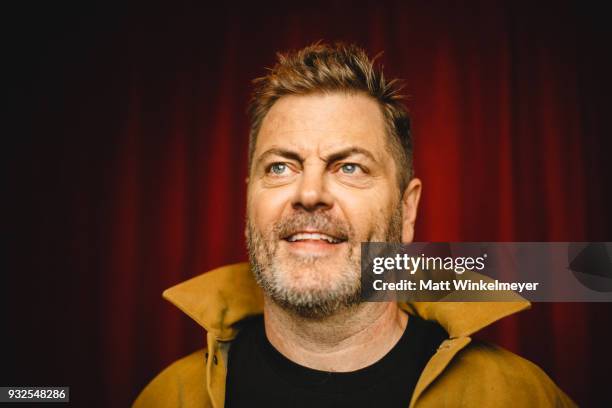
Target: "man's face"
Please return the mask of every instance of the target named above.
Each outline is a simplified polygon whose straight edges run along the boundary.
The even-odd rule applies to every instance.
[[[246,232],[250,258],[256,278],[266,293],[280,305],[307,317],[325,317],[344,307],[358,303],[360,292],[360,242],[365,241],[400,241],[402,225],[401,198],[396,175],[396,164],[389,151],[383,116],[377,102],[362,94],[331,93],[281,97],[273,106],[263,120],[254,152],[248,186],[247,225]]]

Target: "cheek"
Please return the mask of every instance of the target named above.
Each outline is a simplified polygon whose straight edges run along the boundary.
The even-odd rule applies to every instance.
[[[249,218],[254,225],[261,230],[265,230],[269,228],[282,217],[283,212],[290,203],[290,199],[291,195],[288,189],[279,188],[275,189],[261,189],[254,187],[249,189],[248,196],[248,207],[247,209]]]
[[[373,232],[379,231],[387,227],[388,221],[392,214],[394,198],[385,191],[373,192],[371,191],[366,194],[352,194],[349,196],[345,196],[338,200],[338,203],[346,220],[350,223],[356,235],[359,239],[364,240]]]

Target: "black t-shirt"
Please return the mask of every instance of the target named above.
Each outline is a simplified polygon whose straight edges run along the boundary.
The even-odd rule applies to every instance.
[[[226,392],[226,408],[253,407],[374,407],[408,407],[415,386],[424,367],[439,345],[447,337],[447,333],[438,324],[410,315],[406,329],[399,341],[382,359],[367,367],[351,372],[329,372],[316,370],[299,365],[286,358],[270,344],[265,334],[263,317],[259,316],[247,321],[230,348]]]

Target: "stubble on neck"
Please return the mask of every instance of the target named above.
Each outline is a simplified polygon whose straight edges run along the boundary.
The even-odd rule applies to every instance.
[[[265,331],[269,341],[279,352],[292,361],[303,366],[322,371],[339,372],[351,372],[368,366],[379,360],[390,351],[402,335],[408,322],[408,317],[395,302],[372,302],[362,303],[340,310],[333,315],[316,319],[305,318],[283,308],[265,295],[264,300],[264,313]]]

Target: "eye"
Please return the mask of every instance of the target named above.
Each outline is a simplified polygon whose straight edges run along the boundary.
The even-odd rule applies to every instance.
[[[270,166],[269,171],[271,173],[275,175],[283,175],[287,170],[287,165],[284,163],[275,163]]]
[[[344,174],[354,174],[359,168],[360,167],[356,164],[350,163],[345,163],[347,164],[343,164],[340,169]]]

